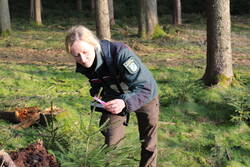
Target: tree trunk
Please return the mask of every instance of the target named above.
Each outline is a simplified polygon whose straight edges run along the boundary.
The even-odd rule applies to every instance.
[[[141,38],[145,38],[146,36],[146,21],[145,6],[145,0],[138,0],[138,6],[139,10],[138,17],[138,34]]]
[[[91,0],[91,12],[94,17],[95,14],[95,0]]]
[[[35,0],[34,3],[35,1],[34,6],[35,4],[34,10],[35,8],[35,23],[38,25],[42,25],[41,10],[41,0]]]
[[[109,13],[108,4],[108,0],[97,0],[95,1],[96,7],[95,5],[96,13],[96,25],[97,35],[99,39],[109,39],[111,38],[110,29]]]
[[[181,11],[181,0],[172,0],[174,1],[173,4],[173,10],[172,17],[172,21],[174,25],[180,25],[182,24]]]
[[[35,0],[30,0],[30,19],[33,20],[35,19],[35,11],[34,6],[35,8],[34,1]]]
[[[83,10],[82,9],[82,0],[77,0],[76,3],[76,9],[79,11]]]
[[[207,12],[208,17],[207,22],[207,64],[205,73],[203,77],[205,84],[209,86],[219,84],[223,86],[226,86],[231,84],[233,77],[232,61],[231,40],[231,32],[230,9],[230,0],[207,0],[208,14]]]
[[[115,23],[114,15],[114,11],[113,0],[108,0],[109,15],[110,23],[110,25],[114,25]]]
[[[155,0],[147,0],[143,1],[145,2],[146,20],[146,32],[148,37],[150,37],[154,32],[156,25],[158,25],[157,7],[157,1]]]
[[[10,15],[9,11],[9,7],[8,0],[0,0],[0,31],[1,35],[8,35],[10,33],[11,29]]]

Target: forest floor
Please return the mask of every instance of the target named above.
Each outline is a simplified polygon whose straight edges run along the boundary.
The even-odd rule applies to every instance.
[[[129,27],[123,28],[119,26],[115,26],[112,30],[114,38],[112,40],[120,40],[116,38],[117,34],[123,37],[122,41],[126,43],[140,56],[144,59],[149,60],[151,64],[177,65],[186,63],[197,64],[205,62],[206,48],[206,34],[205,25],[201,25],[195,29],[193,25],[183,23],[183,25],[178,27],[166,26],[165,31],[169,33],[169,36],[161,39],[153,40],[149,42],[146,40],[142,40],[136,37],[136,27]],[[35,32],[31,29],[27,29],[25,32],[21,31],[15,31],[11,36],[1,40],[0,46],[0,61],[6,62],[46,64],[74,64],[73,59],[66,52],[64,48],[64,42],[62,38],[57,37],[59,36],[63,37],[68,27],[64,27],[60,26],[54,27],[52,31],[50,30],[50,26],[45,26],[40,28]],[[250,58],[249,54],[250,50],[250,31],[248,25],[242,23],[242,18],[238,19],[236,16],[232,18],[232,47],[233,65],[250,65]],[[244,22],[250,22],[250,19],[245,19]],[[54,43],[56,43],[57,48],[53,48]],[[162,56],[150,56],[153,55],[160,55]],[[36,33],[35,38],[33,33]],[[52,46],[49,46],[51,42]]]
[[[161,16],[160,22],[167,36],[152,40],[141,39],[136,36],[137,31],[135,17],[125,20],[116,20],[116,25],[112,26],[112,36],[113,40],[124,42],[136,52],[152,72],[158,84],[159,90],[161,111],[159,124],[158,167],[249,167],[250,161],[250,129],[249,125],[250,91],[250,16],[232,16],[232,49],[234,73],[237,81],[228,90],[215,87],[207,89],[199,80],[205,72],[206,62],[206,30],[205,19],[201,16],[192,14],[183,16],[183,25],[176,27],[169,25],[171,16]],[[46,149],[56,157],[61,166],[102,166],[106,164],[112,166],[138,166],[140,155],[140,145],[138,139],[137,125],[134,113],[132,113],[130,123],[126,130],[126,137],[123,142],[126,143],[119,149],[113,150],[107,149],[102,145],[103,137],[98,126],[100,113],[89,111],[89,104],[93,100],[88,93],[89,85],[87,79],[81,75],[74,72],[75,64],[73,58],[64,50],[64,41],[66,30],[72,26],[80,23],[84,20],[85,25],[95,31],[94,19],[84,18],[77,14],[67,19],[48,17],[44,21],[44,25],[39,27],[35,26],[23,18],[13,19],[13,31],[10,37],[0,37],[0,110],[9,110],[19,107],[37,107],[43,109],[49,108],[53,104],[64,111],[58,115],[55,122],[46,126],[36,126],[21,130],[12,129],[13,124],[0,119],[0,148],[10,152],[26,147],[38,140],[42,140]]]

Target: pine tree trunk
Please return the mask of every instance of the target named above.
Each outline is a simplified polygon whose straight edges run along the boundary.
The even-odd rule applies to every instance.
[[[76,9],[79,11],[83,10],[82,9],[82,0],[77,0],[76,3]]]
[[[180,25],[182,24],[181,11],[181,0],[172,0],[174,1],[173,4],[173,12],[172,16],[173,20],[172,20],[174,25]]]
[[[230,0],[207,0],[208,9],[207,30],[207,64],[205,73],[203,79],[206,85],[213,85],[220,84],[224,86],[230,85],[232,81],[233,77],[232,61],[231,40],[231,32],[230,9]]]
[[[95,1],[97,0],[91,0],[91,12],[94,17],[95,14]]]
[[[146,36],[146,21],[145,6],[145,0],[138,0],[139,13],[138,14],[138,34],[141,38],[145,38]]]
[[[34,6],[35,8],[34,1],[35,0],[30,0],[30,19],[33,20],[35,19],[35,11]]]
[[[154,32],[156,25],[158,25],[158,21],[157,8],[157,1],[155,0],[145,0],[145,4],[146,18],[146,32],[148,37],[150,37]]]
[[[35,23],[38,25],[42,25],[41,10],[41,0],[35,0],[35,5],[34,3],[35,7],[34,10],[35,8]]]
[[[1,35],[8,35],[10,33],[11,29],[11,23],[10,18],[9,7],[8,0],[0,0],[0,31]]]
[[[113,0],[108,0],[109,12],[110,25],[114,25],[115,23],[114,15],[114,11]]]
[[[96,9],[96,25],[97,35],[99,39],[109,39],[111,38],[110,29],[109,13],[108,4],[108,0],[97,0],[95,1],[96,5],[95,7]]]

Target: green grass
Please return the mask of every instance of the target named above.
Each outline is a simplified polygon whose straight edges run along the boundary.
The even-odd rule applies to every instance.
[[[119,25],[113,27],[114,38],[125,42],[141,55],[143,62],[148,65],[158,83],[160,96],[161,110],[159,125],[158,166],[163,167],[169,166],[174,167],[248,167],[250,163],[250,129],[246,122],[231,121],[232,116],[238,116],[235,110],[249,111],[250,70],[248,65],[238,65],[234,67],[234,72],[239,83],[227,89],[205,87],[200,80],[205,70],[205,24],[201,17],[192,15],[185,18],[179,34],[173,31],[168,31],[174,38],[151,40],[142,40],[135,37],[135,25],[118,21]],[[55,106],[65,111],[57,117],[57,139],[60,145],[45,144],[50,151],[55,154],[63,164],[73,159],[77,163],[87,163],[84,158],[84,150],[86,146],[87,134],[98,130],[98,122],[100,113],[94,113],[91,129],[87,128],[90,120],[89,104],[92,99],[88,94],[89,85],[86,78],[74,72],[75,68],[73,63],[67,65],[49,64],[38,64],[0,61],[0,110],[9,110],[16,107],[37,106],[42,109],[50,107],[51,100]],[[44,21],[44,27],[37,27],[26,22],[17,21],[13,26],[13,32],[10,37],[0,38],[0,48],[4,51],[23,47],[23,56],[31,54],[30,48],[42,53],[48,50],[55,51],[64,49],[64,30],[80,21],[79,17],[54,22],[49,19]],[[13,124],[0,119],[0,149],[4,149],[9,151],[24,147],[40,138],[48,142],[49,137],[45,138],[39,135],[39,131],[51,136],[47,127],[33,127],[23,130],[14,130],[9,127]],[[129,153],[124,150],[110,153],[112,158],[117,159],[122,155],[131,166],[138,166],[139,154],[139,143],[135,113],[132,116],[121,150],[129,146]],[[233,28],[234,38],[240,40],[249,41],[248,30],[249,24],[240,21],[248,19],[239,17],[233,19],[235,25],[242,25]],[[96,155],[99,148],[103,143],[102,135],[98,132],[91,140],[89,147],[89,155]],[[95,161],[97,166],[106,161],[104,154],[100,157],[90,158],[88,163]],[[238,44],[233,45],[233,50],[243,49],[244,54],[250,54],[245,42],[243,47]],[[123,161],[114,161],[113,166],[125,166]],[[86,19],[87,24],[94,28],[94,23]],[[248,107],[240,109],[242,103]],[[242,57],[236,52],[235,57]],[[64,154],[60,146],[66,150]],[[175,59],[176,63],[170,61]],[[241,100],[246,98],[246,102]]]
[[[51,101],[53,101],[55,105],[60,104],[62,108],[65,108],[66,110],[73,111],[72,106],[73,104],[75,109],[80,109],[83,107],[80,105],[74,105],[81,102],[81,99],[87,103],[89,99],[86,93],[82,92],[88,92],[88,86],[85,79],[76,74],[72,74],[73,67],[66,66],[58,67],[48,66],[26,65],[19,65],[14,63],[6,64],[1,63],[0,67],[1,71],[1,85],[0,92],[2,101],[1,104],[1,108],[7,107],[26,106],[32,105],[37,106],[41,106],[43,110],[44,108],[49,107]]]
[[[4,38],[6,39],[1,40],[0,45],[2,47],[4,47],[8,45],[14,47],[30,48],[35,49],[40,49],[38,50],[45,49],[58,49],[58,48],[62,49],[64,48],[63,41],[64,40],[63,35],[65,33],[58,31],[54,31],[49,33],[43,30],[37,29],[39,30],[34,29],[30,29],[30,30],[13,31],[11,36]]]

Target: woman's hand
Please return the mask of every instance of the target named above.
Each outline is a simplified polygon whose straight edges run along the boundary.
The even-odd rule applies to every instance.
[[[125,106],[125,102],[121,99],[115,99],[110,101],[109,101],[104,104],[104,107],[105,109],[113,114],[119,114],[121,111],[122,113],[122,111]]]

